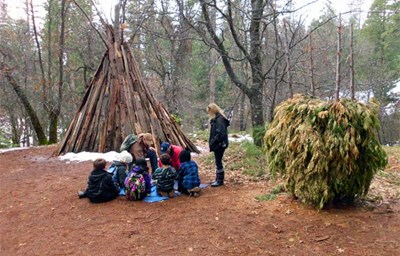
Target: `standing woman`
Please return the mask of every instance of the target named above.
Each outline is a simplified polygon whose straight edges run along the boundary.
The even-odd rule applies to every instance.
[[[227,128],[230,124],[229,120],[225,116],[223,112],[217,104],[212,103],[208,105],[207,109],[210,119],[210,131],[209,144],[210,152],[214,152],[215,161],[216,169],[216,177],[215,181],[211,183],[211,187],[216,187],[220,186],[224,184],[224,170],[222,160],[225,150],[228,146],[229,142],[228,141],[228,135]]]

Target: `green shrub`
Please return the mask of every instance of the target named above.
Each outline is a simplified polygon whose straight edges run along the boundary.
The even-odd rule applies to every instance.
[[[182,125],[182,119],[179,115],[175,114],[171,114],[171,116],[174,122],[178,124],[178,125]]]
[[[266,126],[254,126],[252,130],[252,135],[254,142],[254,144],[260,147],[262,146],[263,138],[266,132]]]
[[[0,130],[0,148],[8,148],[12,146],[12,141],[3,130]]]
[[[358,103],[347,99],[343,99],[337,102],[326,102],[299,95],[280,104],[276,109],[274,119],[264,137],[265,148],[269,167],[273,173],[279,172],[283,176],[287,190],[299,198],[320,208],[336,199],[349,198],[366,195],[375,172],[384,168],[387,164],[387,155],[378,141],[377,134],[379,127],[378,113],[379,107],[377,103],[372,101],[368,104]]]

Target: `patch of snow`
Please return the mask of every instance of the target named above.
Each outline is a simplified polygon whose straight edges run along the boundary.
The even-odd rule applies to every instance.
[[[196,145],[197,148],[200,152],[201,153],[209,152],[209,148],[207,147],[198,146]],[[192,153],[192,156],[194,154],[195,155],[199,155],[195,153]]]
[[[116,160],[119,153],[114,151],[111,151],[106,153],[90,152],[86,152],[74,153],[70,152],[64,155],[59,157],[60,160],[67,161],[93,161],[98,158],[104,158],[107,162],[111,162],[114,160]]]
[[[12,148],[0,149],[0,153],[4,153],[6,152],[20,150],[27,149],[30,147],[16,147]]]
[[[254,139],[248,134],[244,135],[245,136],[241,135],[236,135],[234,136],[235,137],[231,136],[227,139],[231,142],[244,142],[242,141],[254,142]]]

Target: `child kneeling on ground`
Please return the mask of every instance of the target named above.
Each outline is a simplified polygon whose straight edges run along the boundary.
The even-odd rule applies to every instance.
[[[179,154],[179,158],[181,163],[179,171],[179,189],[181,193],[187,194],[191,196],[199,196],[199,192],[201,191],[200,185],[200,181],[198,173],[198,168],[197,163],[191,160],[191,155],[189,150],[185,149]]]
[[[179,179],[178,178],[178,175],[175,169],[171,166],[170,157],[168,154],[162,154],[160,158],[161,164],[162,162],[162,167],[157,168],[153,174],[152,179],[156,181],[158,194],[162,196],[174,197],[175,192],[174,190],[174,186],[175,180]]]
[[[119,189],[117,184],[115,184],[112,178],[112,175],[108,173],[105,169],[107,163],[105,159],[100,158],[93,161],[93,170],[90,175],[88,179],[88,185],[87,189],[83,192],[82,191],[78,192],[79,194],[79,198],[83,198],[85,197],[89,198],[90,202],[96,203],[100,203],[109,201],[117,197],[119,193]]]

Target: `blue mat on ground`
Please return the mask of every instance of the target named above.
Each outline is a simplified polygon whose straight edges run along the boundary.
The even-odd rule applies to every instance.
[[[142,200],[145,202],[146,202],[150,203],[163,201],[169,199],[169,197],[167,197],[159,196],[157,192],[157,188],[154,184],[151,188],[151,193]]]
[[[151,203],[156,202],[160,202],[169,199],[169,197],[158,196],[157,189],[156,185],[153,185],[151,189],[151,193],[142,200],[145,202]],[[200,184],[199,187],[203,189],[209,186],[209,184]],[[177,191],[175,191],[175,197],[181,195],[181,193]]]
[[[209,186],[209,184],[200,184],[199,187],[203,189]]]

